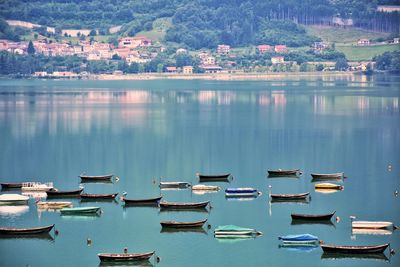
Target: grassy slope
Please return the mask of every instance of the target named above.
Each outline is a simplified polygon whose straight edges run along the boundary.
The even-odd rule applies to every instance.
[[[384,33],[368,31],[354,28],[343,28],[324,26],[307,26],[306,29],[308,33],[319,37],[324,41],[330,43],[335,43],[337,50],[344,53],[347,59],[351,61],[355,61],[370,60],[375,56],[383,53],[387,51],[392,51],[400,49],[400,45],[387,45],[365,46],[357,46],[357,41],[362,38],[366,38],[372,40],[379,38],[384,38],[389,36],[389,33]]]
[[[150,31],[143,31],[136,34],[137,35],[141,35],[145,36],[150,39],[155,41],[159,41],[162,42],[165,36],[167,31],[172,25],[172,18],[158,18],[160,19],[156,19],[153,23],[153,29]]]

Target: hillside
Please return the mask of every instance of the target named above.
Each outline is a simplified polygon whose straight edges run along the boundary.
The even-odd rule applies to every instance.
[[[399,32],[399,12],[376,12],[378,4],[398,4],[398,0],[382,0],[376,1],[354,0],[308,0],[299,5],[297,0],[254,0],[242,1],[220,0],[89,0],[85,1],[75,0],[2,0],[0,4],[0,19],[17,19],[47,26],[55,27],[56,33],[64,29],[78,29],[95,30],[101,35],[108,35],[111,27],[122,26],[118,35],[123,36],[133,36],[140,33],[157,40],[178,43],[192,49],[207,48],[215,47],[219,43],[224,43],[236,47],[267,43],[273,45],[282,43],[292,47],[308,46],[318,39],[312,31],[306,32],[302,25],[329,24],[337,14],[344,18],[351,18],[355,26],[382,31]],[[0,37],[3,36],[0,26]]]

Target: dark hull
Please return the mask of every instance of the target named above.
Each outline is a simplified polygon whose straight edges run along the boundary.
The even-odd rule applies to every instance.
[[[324,180],[333,179],[339,179],[343,178],[343,173],[334,173],[332,174],[311,174],[312,178],[315,179],[323,180],[326,179]]]
[[[83,191],[83,187],[82,189],[70,191],[54,191],[50,190],[46,191],[47,196],[48,198],[63,197],[78,197],[81,193]]]
[[[132,206],[136,205],[140,206],[141,205],[158,205],[158,204],[162,198],[162,196],[159,197],[146,199],[128,199],[124,198],[121,200],[125,202],[125,205],[132,205]]]
[[[154,252],[142,253],[120,253],[122,254],[114,253],[102,253],[98,254],[98,258],[99,257],[101,261],[114,261],[112,262],[121,261],[138,261],[149,260],[150,258],[155,252],[153,251]]]
[[[36,234],[49,233],[54,226],[54,224],[52,225],[43,227],[29,228],[0,228],[0,234],[7,235],[25,235]]]
[[[1,183],[2,190],[3,189],[7,189],[20,188],[22,187],[22,183]]]
[[[80,195],[81,199],[86,200],[110,200],[115,199],[115,198],[118,194],[119,193],[116,193],[112,194],[82,194]]]
[[[294,220],[303,220],[316,221],[331,220],[332,216],[336,213],[334,211],[333,213],[327,214],[314,215],[312,214],[291,214],[291,218]]]
[[[187,228],[202,227],[207,220],[206,218],[206,220],[191,222],[182,222],[168,221],[164,221],[160,222],[161,226],[167,228]]]
[[[96,176],[89,176],[82,175],[78,176],[80,177],[82,181],[110,181],[112,179],[113,175]]]
[[[309,193],[304,193],[300,194],[271,194],[271,199],[276,200],[297,200],[306,199],[308,197]]]
[[[207,202],[186,203],[180,203],[164,202],[160,202],[160,207],[164,209],[205,209],[209,203],[209,201],[205,201]]]
[[[371,253],[383,253],[385,250],[389,245],[390,244],[382,244],[384,245],[370,246],[339,246],[325,245],[321,245],[321,249],[322,248],[324,252],[328,252],[333,253],[331,252],[344,253],[358,254]]]
[[[205,175],[199,174],[198,176],[201,181],[225,181],[229,179],[230,173],[229,174],[213,175]]]
[[[297,175],[300,171],[299,169],[296,169],[292,170],[269,170],[267,171],[269,176],[273,177],[286,176],[297,176]]]

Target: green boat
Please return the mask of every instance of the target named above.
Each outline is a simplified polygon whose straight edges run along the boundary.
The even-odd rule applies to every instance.
[[[100,209],[100,207],[78,207],[74,208],[64,208],[60,210],[61,214],[92,214],[97,213]]]
[[[224,226],[218,226],[215,230],[213,235],[217,238],[242,238],[255,237],[263,234],[261,232],[251,228],[246,228],[233,225],[226,225]]]

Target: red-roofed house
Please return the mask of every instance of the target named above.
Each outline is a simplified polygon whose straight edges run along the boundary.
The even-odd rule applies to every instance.
[[[276,53],[283,53],[287,52],[287,46],[285,45],[276,45],[274,49]]]
[[[127,37],[121,38],[119,43],[119,47],[125,47],[130,48],[143,47],[150,46],[152,45],[152,41],[146,37],[144,36],[136,36],[134,37]]]
[[[369,46],[370,44],[370,40],[368,39],[362,38],[364,39],[359,39],[358,44],[360,46]]]
[[[260,53],[262,54],[273,50],[272,46],[268,45],[259,45],[258,44],[257,49],[259,52]]]

